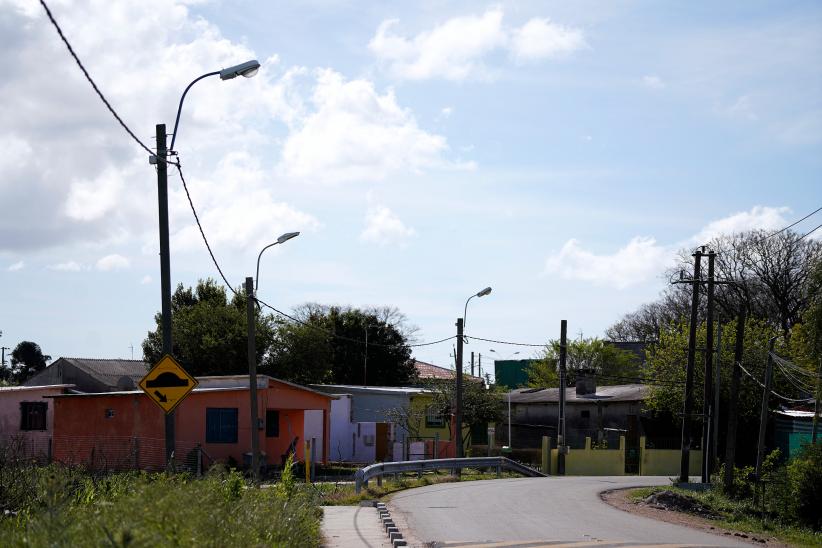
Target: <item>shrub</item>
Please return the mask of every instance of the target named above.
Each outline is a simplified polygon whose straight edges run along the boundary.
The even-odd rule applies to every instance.
[[[791,498],[794,508],[794,513],[799,522],[817,531],[822,530],[822,476],[822,444],[806,444],[801,451],[787,466],[788,478],[792,494]]]

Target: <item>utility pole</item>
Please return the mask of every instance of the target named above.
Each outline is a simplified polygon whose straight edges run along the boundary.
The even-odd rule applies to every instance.
[[[247,305],[248,340],[248,358],[251,424],[250,434],[251,438],[252,460],[252,477],[255,484],[259,484],[259,449],[257,391],[256,335],[255,308],[254,278],[247,276],[245,282],[246,287]]]
[[[819,359],[819,365],[817,374],[817,378],[815,396],[814,413],[812,431],[812,445],[817,443],[818,422],[820,407],[820,386],[822,383],[822,356]]]
[[[481,378],[482,377],[481,364],[481,353],[479,353],[478,356],[478,369],[477,376]]]
[[[8,347],[3,346],[1,347],[0,348],[0,352],[2,353],[2,357],[0,360],[0,367],[5,368],[5,351],[11,349]]]
[[[714,467],[718,460],[719,456],[718,448],[719,428],[719,412],[720,400],[721,378],[721,365],[720,361],[721,353],[722,325],[721,322],[717,328],[716,350],[715,369],[714,402],[712,417],[711,436],[712,443],[711,446],[712,451],[711,454],[712,459],[709,465],[709,472],[712,472]]]
[[[456,323],[457,331],[456,364],[456,385],[455,428],[456,458],[464,458],[464,450],[462,442],[462,401],[463,381],[462,377],[463,369],[463,334],[464,318],[458,318]]]
[[[367,386],[367,369],[368,347],[368,324],[366,324],[364,329],[365,333],[365,338],[364,361],[363,385],[363,386]]]
[[[565,475],[565,469],[566,434],[565,423],[565,397],[567,346],[567,320],[561,320],[560,350],[559,361],[559,389],[558,393],[559,397],[558,420],[558,455],[557,468],[558,475]]]
[[[173,352],[172,341],[171,296],[170,265],[169,232],[168,199],[166,125],[164,124],[156,124],[156,160],[158,191],[161,276],[162,330],[162,346],[163,354],[171,356]],[[174,455],[175,445],[175,428],[174,411],[165,414],[165,443],[166,461],[170,463]]]
[[[764,453],[764,448],[768,414],[768,403],[771,390],[772,374],[772,367],[773,361],[772,354],[774,347],[776,337],[769,339],[769,345],[767,362],[765,374],[763,394],[760,421],[755,474],[757,481],[761,481],[761,470]]]
[[[682,420],[680,476],[678,480],[682,483],[689,483],[689,462],[691,441],[691,419],[693,403],[693,383],[697,324],[698,318],[698,311],[700,280],[700,264],[702,256],[702,250],[698,250],[693,254],[694,260],[694,269],[692,283],[692,298],[689,332],[686,378]]]
[[[474,359],[474,351],[472,351],[471,354],[471,374],[472,378],[475,374]]]
[[[711,432],[712,417],[714,410],[712,406],[713,379],[714,323],[713,313],[714,299],[714,269],[715,253],[711,250],[708,254],[708,275],[706,325],[707,330],[706,339],[703,392],[702,431],[702,451],[703,457],[702,461],[701,474],[702,483],[710,483],[711,465],[713,461],[711,436],[716,434]]]
[[[737,400],[741,376],[740,366],[742,361],[744,348],[745,310],[743,309],[739,314],[737,319],[733,369],[730,390],[728,409],[728,424],[726,436],[726,450],[724,474],[724,488],[726,493],[731,493],[734,483],[734,473],[737,427]]]

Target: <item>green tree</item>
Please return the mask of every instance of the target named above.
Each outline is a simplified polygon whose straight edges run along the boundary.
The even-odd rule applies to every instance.
[[[186,288],[180,283],[172,297],[172,331],[173,355],[190,374],[199,376],[239,374],[248,373],[247,350],[247,314],[245,294],[241,289],[229,299],[225,288],[218,284],[213,279],[199,280],[196,288]],[[270,353],[275,335],[275,325],[274,318],[257,310],[255,314],[256,320],[256,345],[258,364]],[[144,359],[153,364],[162,357],[162,317],[159,312],[155,317],[157,328],[149,333],[142,343]]]
[[[43,354],[39,345],[30,341],[22,341],[12,350],[10,361],[11,367],[2,373],[6,380],[10,381],[17,384],[21,384],[37,373],[45,369],[47,362],[51,360],[51,356]]]
[[[277,340],[266,364],[266,369],[307,382],[329,382],[337,384],[367,384],[371,386],[396,386],[412,384],[417,378],[406,334],[411,330],[405,326],[403,317],[394,309],[379,309],[363,310],[347,307],[305,304],[294,313],[299,321],[281,321],[277,328]],[[364,344],[367,331],[368,345]]]
[[[566,359],[568,384],[574,385],[578,373],[588,371],[596,374],[598,384],[603,385],[629,384],[640,375],[640,361],[634,353],[620,349],[598,338],[581,338],[568,342]],[[560,342],[554,339],[541,353],[540,359],[532,362],[527,371],[529,387],[559,387],[559,376],[557,370],[559,360]]]

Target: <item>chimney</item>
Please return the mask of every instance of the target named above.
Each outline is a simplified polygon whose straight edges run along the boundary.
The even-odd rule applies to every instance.
[[[581,395],[596,394],[596,386],[595,371],[591,370],[579,370],[576,377],[576,394]]]

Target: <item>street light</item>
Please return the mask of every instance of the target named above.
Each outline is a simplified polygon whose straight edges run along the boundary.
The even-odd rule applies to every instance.
[[[457,363],[456,378],[456,402],[455,406],[456,436],[456,457],[461,459],[464,455],[464,449],[462,441],[462,403],[463,381],[462,377],[463,367],[463,354],[464,332],[465,319],[467,315],[467,307],[470,300],[475,297],[482,297],[491,293],[492,288],[489,286],[468,298],[465,304],[463,317],[457,319],[457,354],[456,359]]]
[[[219,74],[223,79],[235,77],[240,74],[250,76],[259,68],[259,63],[255,61],[250,61],[222,71],[210,72],[195,79],[187,86],[181,97],[178,107],[170,150],[167,146],[166,124],[157,124],[155,128],[156,132],[156,154],[149,159],[150,164],[156,164],[157,168],[159,223],[160,256],[161,262],[161,292],[162,346],[163,354],[171,356],[172,352],[170,263],[169,238],[167,160],[169,153],[174,154],[173,150],[183,102],[190,88],[198,81],[207,77]],[[173,457],[175,443],[174,416],[173,412],[165,415],[165,439],[166,459],[169,463]]]
[[[501,361],[507,360],[513,356],[520,354],[520,352],[518,351],[511,354],[504,358],[501,358],[500,362]],[[498,355],[499,357],[499,353],[493,349],[490,349],[489,351]]]
[[[255,293],[258,288],[259,280],[259,270],[260,260],[262,255],[264,251],[275,245],[281,244],[291,239],[300,235],[300,232],[289,232],[283,234],[274,242],[264,247],[260,252],[258,256],[257,262],[255,284]]]
[[[258,255],[256,272],[257,276],[256,283],[254,278],[246,277],[245,284],[246,288],[247,302],[248,354],[250,410],[251,436],[252,456],[251,460],[252,472],[252,477],[255,483],[259,483],[259,419],[257,403],[257,384],[256,335],[255,314],[254,305],[256,301],[256,287],[258,287],[260,259],[264,251],[274,245],[281,244],[299,235],[299,232],[290,232],[282,235],[274,242],[264,247]]]

